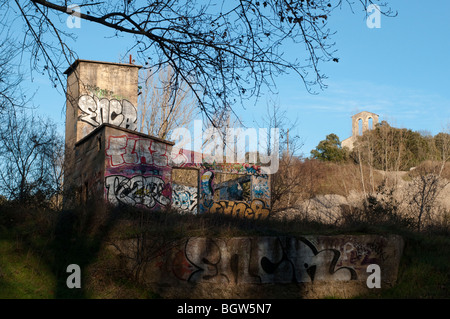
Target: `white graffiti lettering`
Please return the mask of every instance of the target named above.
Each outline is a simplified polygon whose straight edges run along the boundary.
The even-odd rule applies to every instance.
[[[83,95],[79,99],[78,106],[82,113],[79,118],[79,120],[90,124],[95,127],[105,123],[113,124],[128,129],[133,130],[137,130],[137,109],[132,103],[124,99],[120,102],[120,100],[103,98],[99,99],[97,96]]]
[[[172,187],[173,192],[172,195],[172,205],[177,209],[183,211],[196,213],[198,201],[197,195],[198,196],[197,187],[191,187],[183,185],[173,184]]]

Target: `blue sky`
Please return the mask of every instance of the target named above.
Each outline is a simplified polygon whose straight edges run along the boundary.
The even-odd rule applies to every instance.
[[[321,64],[321,71],[329,77],[325,82],[329,87],[315,95],[309,95],[300,79],[290,74],[277,78],[278,96],[262,95],[257,103],[249,103],[245,111],[238,107],[235,111],[245,119],[248,126],[252,126],[252,120],[258,121],[265,111],[268,98],[275,99],[291,119],[298,118],[297,133],[305,143],[301,151],[308,157],[311,151],[327,134],[335,133],[343,140],[351,135],[351,115],[364,110],[376,113],[380,116],[380,120],[386,120],[396,127],[404,127],[419,131],[427,131],[434,135],[441,131],[450,121],[450,18],[450,1],[444,0],[425,1],[411,0],[395,0],[389,1],[393,9],[398,11],[398,16],[394,18],[382,16],[380,28],[368,29],[363,11],[358,11],[353,14],[344,5],[343,10],[334,12],[329,21],[329,27],[338,33],[333,37],[340,63]],[[120,62],[120,57],[124,55],[130,43],[126,38],[118,39],[111,38],[113,32],[82,20],[80,29],[74,29],[78,36],[77,40],[72,46],[82,59]],[[65,97],[60,93],[51,87],[46,77],[36,76],[33,83],[28,83],[29,91],[37,90],[34,99],[34,104],[38,106],[38,111],[51,117],[64,128],[63,108],[65,107]]]

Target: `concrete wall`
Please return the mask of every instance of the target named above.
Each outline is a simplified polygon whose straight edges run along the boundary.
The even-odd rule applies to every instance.
[[[126,268],[133,269],[138,263],[142,270],[140,279],[144,282],[152,285],[164,295],[179,298],[201,297],[205,298],[240,297],[233,295],[233,291],[244,291],[249,289],[254,292],[255,285],[259,290],[272,289],[270,285],[295,285],[290,295],[283,297],[312,297],[305,294],[305,288],[312,289],[316,298],[336,294],[332,287],[340,287],[342,296],[351,296],[368,290],[366,282],[372,271],[368,272],[367,267],[372,264],[376,264],[380,267],[381,288],[389,287],[396,282],[399,264],[403,249],[403,241],[400,236],[358,235],[343,235],[337,236],[271,237],[200,238],[198,237],[182,239],[177,242],[169,241],[165,244],[159,241],[157,247],[152,240],[147,239],[148,247],[137,246],[135,240],[119,241],[113,250],[127,259]],[[139,264],[136,255],[147,262]],[[205,290],[195,290],[205,284]]]
[[[193,186],[192,182],[185,183],[181,180],[177,181],[177,195],[174,191],[174,196],[177,200],[174,207],[178,207],[183,202],[177,199],[183,198],[185,207],[189,204],[192,209],[191,212],[203,214],[204,213],[222,213],[252,219],[260,219],[267,218],[270,213],[271,194],[270,189],[270,176],[266,174],[261,174],[261,167],[257,165],[252,165],[245,163],[209,163],[204,161],[200,163],[194,163],[194,152],[184,150],[173,158],[174,168],[178,171],[185,170],[190,173],[194,169],[198,175],[198,184]],[[181,211],[187,211],[184,207]]]
[[[108,127],[105,136],[105,154],[104,158],[105,170],[104,178],[105,184],[105,199],[112,204],[123,204],[153,209],[161,208],[170,206],[172,198],[171,173],[171,153],[174,143],[170,142],[143,134],[115,127]]]
[[[89,198],[104,199],[111,203],[145,207],[153,209],[170,205],[171,199],[171,149],[174,143],[136,132],[137,120],[138,71],[141,66],[83,60],[78,60],[66,70],[68,85],[66,115],[66,154],[65,187],[68,206],[87,201]],[[75,203],[69,200],[74,194],[76,198]]]
[[[71,169],[72,184],[76,195],[76,201],[67,205],[73,205],[77,203],[83,203],[90,199],[104,199],[113,204],[124,204],[154,209],[170,205],[172,195],[171,182],[171,176],[170,155],[173,143],[144,134],[139,133],[109,124],[102,124],[74,145],[75,162]]]
[[[66,202],[66,205],[73,205],[77,202],[85,203],[88,199],[97,198],[102,195],[104,179],[103,179],[105,171],[104,158],[105,132],[105,127],[101,127],[91,133],[90,137],[82,139],[75,144],[74,149],[74,162],[69,170],[70,174],[71,189],[71,196],[75,195],[75,198],[71,197],[70,201]]]

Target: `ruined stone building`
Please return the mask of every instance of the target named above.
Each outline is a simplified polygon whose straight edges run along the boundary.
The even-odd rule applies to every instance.
[[[357,137],[362,135],[366,131],[374,128],[379,121],[379,115],[367,111],[363,111],[352,116],[352,136],[342,141],[341,144],[342,147],[346,147],[352,150]]]
[[[177,154],[172,154],[173,142],[137,132],[138,73],[140,66],[129,64],[112,63],[84,60],[77,60],[64,72],[67,76],[67,95],[65,145],[66,167],[64,181],[65,193],[71,195],[72,201],[65,201],[71,204],[82,203],[90,199],[100,199],[115,205],[128,205],[156,209],[171,207],[193,213],[219,212],[252,218],[263,218],[269,216],[270,202],[269,176],[261,173],[260,168],[256,165],[241,163],[220,164],[216,163],[193,163],[194,153],[188,150],[181,149]]]

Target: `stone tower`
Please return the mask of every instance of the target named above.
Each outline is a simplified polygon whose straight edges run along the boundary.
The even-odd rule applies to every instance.
[[[346,139],[341,142],[341,146],[349,148],[351,150],[355,141],[357,136],[361,135],[366,131],[374,128],[379,121],[379,115],[371,112],[365,111],[356,114],[352,116],[352,136]],[[370,126],[370,119],[372,119],[372,122]]]

